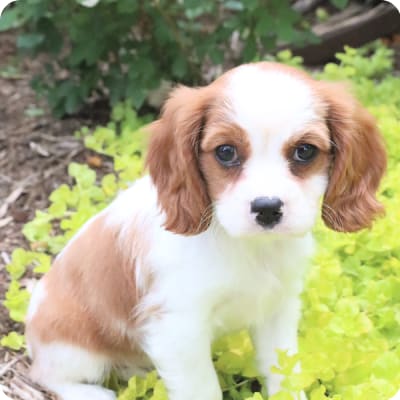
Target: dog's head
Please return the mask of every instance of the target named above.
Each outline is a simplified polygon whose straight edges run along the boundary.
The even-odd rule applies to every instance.
[[[153,134],[147,160],[150,174],[158,192],[160,205],[166,216],[165,229],[181,234],[197,234],[207,229],[213,217],[231,235],[236,236],[266,233],[300,235],[310,230],[319,211],[320,199],[323,195],[322,216],[327,226],[335,230],[349,232],[367,227],[384,210],[374,196],[386,166],[386,157],[382,139],[371,115],[340,84],[315,81],[302,72],[283,65],[265,62],[240,66],[228,72],[208,86],[200,88],[180,87],[174,90],[165,105],[161,118],[152,125]]]

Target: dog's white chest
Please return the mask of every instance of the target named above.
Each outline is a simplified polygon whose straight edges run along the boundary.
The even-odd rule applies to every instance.
[[[256,325],[273,316],[277,312],[287,296],[297,296],[301,290],[304,271],[309,250],[310,237],[283,241],[267,242],[247,242],[233,239],[223,234],[217,235],[211,230],[200,235],[192,237],[176,237],[164,231],[157,241],[157,249],[152,254],[151,264],[159,266],[155,272],[155,279],[160,285],[157,291],[158,302],[168,304],[167,309],[178,309],[189,315],[198,315],[205,320],[204,323],[210,324],[215,335],[250,327]],[[297,261],[292,261],[295,253]]]
[[[241,277],[241,279],[237,279],[235,284],[230,287],[223,287],[218,296],[212,310],[212,321],[216,334],[239,330],[259,323],[273,314],[278,304],[282,302],[284,296],[284,292],[282,284],[274,275],[265,271],[261,271],[255,276]]]
[[[255,253],[256,254],[236,252],[229,262],[220,267],[222,274],[215,274],[215,279],[220,284],[215,284],[215,301],[212,307],[212,320],[216,333],[222,333],[245,328],[257,325],[279,313],[286,300],[291,297],[297,297],[302,289],[305,270],[311,237],[307,237],[293,243],[283,243]],[[297,253],[297,259],[293,260],[293,253]]]

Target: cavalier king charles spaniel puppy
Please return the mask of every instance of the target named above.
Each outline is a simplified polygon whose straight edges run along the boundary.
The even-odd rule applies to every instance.
[[[222,394],[211,356],[211,342],[227,332],[248,328],[254,343],[260,373],[265,376],[269,395],[278,392],[281,386],[281,376],[271,373],[271,366],[277,364],[276,349],[286,349],[290,353],[297,352],[297,330],[300,313],[300,298],[307,261],[313,250],[311,231],[317,216],[321,213],[325,224],[336,231],[351,232],[368,227],[384,210],[374,195],[387,165],[384,145],[373,118],[340,84],[316,81],[305,73],[277,63],[260,62],[240,66],[229,71],[208,86],[195,88],[181,86],[172,91],[159,119],[149,127],[152,133],[147,156],[148,174],[119,195],[108,207],[88,221],[55,259],[53,267],[39,282],[33,293],[27,317],[26,337],[32,361],[31,377],[55,392],[64,400],[111,400],[116,394],[98,385],[113,367],[126,378],[155,368],[166,385],[170,400],[222,400]]]

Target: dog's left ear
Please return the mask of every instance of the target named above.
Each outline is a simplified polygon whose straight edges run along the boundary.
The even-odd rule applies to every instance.
[[[209,209],[210,201],[205,182],[199,167],[198,154],[200,150],[200,142],[203,128],[205,123],[208,106],[208,88],[190,88],[181,86],[174,90],[165,105],[160,119],[153,123],[149,128],[152,134],[147,157],[147,165],[152,179],[157,189],[159,204],[166,214],[165,228],[175,233],[189,235],[198,234],[209,227],[211,214]]]
[[[348,89],[343,85],[335,83],[318,82],[318,91],[323,98],[327,108],[326,119],[330,132],[333,145],[333,161],[331,167],[328,187],[324,197],[322,215],[325,224],[336,231],[351,232],[369,227],[375,218],[383,213],[383,206],[376,200],[376,193],[381,179],[386,169],[386,154],[383,141],[373,117],[349,93]]]

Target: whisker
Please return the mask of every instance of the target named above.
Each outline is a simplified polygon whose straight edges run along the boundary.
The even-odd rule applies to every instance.
[[[213,204],[209,204],[204,211],[202,215],[199,223],[197,228],[196,229],[196,233],[200,233],[202,230],[205,224],[207,224],[209,219],[212,215],[213,211]]]
[[[343,220],[342,218],[333,208],[326,204],[324,204],[324,208],[322,210],[322,214],[328,221],[330,223],[333,225],[339,226],[341,230],[345,231],[344,226]]]

